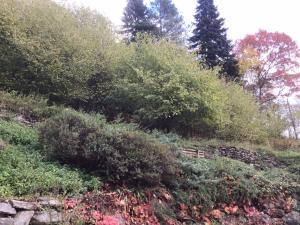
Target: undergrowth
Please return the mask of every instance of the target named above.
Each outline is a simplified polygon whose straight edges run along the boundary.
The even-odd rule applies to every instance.
[[[41,154],[38,148],[37,141],[38,136],[35,128],[22,125],[12,121],[6,121],[0,120],[0,139],[4,141],[7,145],[4,149],[0,151],[0,197],[20,196],[34,194],[44,194],[48,193],[55,194],[73,194],[99,188],[101,184],[99,178],[93,177],[81,171],[60,165],[59,163],[47,161],[46,157]]]

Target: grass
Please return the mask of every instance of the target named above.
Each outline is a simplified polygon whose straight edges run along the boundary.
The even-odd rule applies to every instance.
[[[36,143],[38,139],[38,135],[35,129],[34,128],[23,125],[16,122],[1,120],[0,118],[0,138],[5,141],[11,144],[22,145],[27,145]]]
[[[0,139],[9,144],[0,153],[0,197],[20,196],[34,194],[47,194],[45,193],[66,194],[77,193],[99,188],[101,184],[99,178],[93,177],[83,172],[52,162],[47,161],[46,157],[42,155],[38,149],[37,141],[38,137],[37,133],[34,127],[28,127],[12,121],[8,121],[0,120]]]
[[[52,106],[48,105],[48,100],[39,96],[35,96],[31,95],[27,96],[23,95],[19,95],[14,92],[6,92],[0,90],[0,117],[9,117],[7,118],[13,117],[16,115],[23,115],[27,119],[34,121],[38,121],[43,120],[52,116],[61,111],[62,107],[57,106],[53,105]]]
[[[244,142],[227,142],[215,139],[184,139],[173,133],[166,134],[155,130],[146,132],[161,143],[173,146],[172,150],[179,152],[179,148],[193,148],[205,151],[213,151],[221,146],[233,146],[271,155],[275,157],[286,164],[287,168],[271,168],[260,171],[247,164],[235,160],[217,156],[212,159],[189,159],[178,153],[176,162],[181,171],[173,181],[166,185],[176,198],[176,203],[184,203],[190,206],[201,205],[207,209],[213,208],[217,203],[234,201],[241,202],[247,199],[255,199],[267,195],[273,195],[286,190],[300,197],[300,153],[297,142],[286,140],[275,141],[262,145]],[[0,152],[0,197],[30,195],[35,193],[46,194],[74,194],[99,188],[101,184],[98,178],[71,167],[67,167],[49,160],[47,150],[40,151],[38,141],[39,137],[35,125],[26,126],[11,120],[0,120],[0,139],[8,144],[4,150]],[[4,108],[16,115],[24,112],[32,118],[38,118],[39,122],[58,112],[54,110],[49,114],[45,113],[49,106],[42,100],[37,100],[37,104],[29,97],[20,97],[9,94],[7,99],[0,97],[0,110]],[[110,133],[116,133],[120,130],[128,132],[144,132],[135,125],[116,122],[111,124],[107,123],[106,130]],[[103,120],[95,115],[90,115],[97,120]]]

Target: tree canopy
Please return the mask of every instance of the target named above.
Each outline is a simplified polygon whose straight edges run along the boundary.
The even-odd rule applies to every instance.
[[[206,66],[206,67],[211,68],[218,66],[221,67],[221,74],[229,77],[233,80],[239,76],[237,62],[232,52],[232,47],[231,43],[227,38],[227,29],[224,28],[224,19],[220,17],[219,13],[216,6],[214,4],[213,0],[198,0],[198,5],[196,9],[195,20],[195,28],[192,37],[188,40],[190,40],[190,48],[194,50],[198,57],[198,60]]]
[[[296,42],[291,39],[291,37],[284,33],[274,32],[268,32],[264,30],[260,30],[258,33],[246,36],[245,38],[237,42],[235,49],[236,54],[239,60],[242,74],[244,74],[244,85],[246,89],[250,90],[261,104],[266,104],[283,96],[289,96],[299,90],[297,83],[297,81],[300,77],[300,75],[296,70],[299,65],[300,52]]]
[[[182,42],[183,40],[183,36],[185,31],[184,24],[183,16],[179,14],[178,10],[172,0],[154,0],[151,4],[151,11],[153,18],[154,23],[156,27],[156,35],[161,38],[165,38],[168,40],[170,40],[178,42]]]
[[[133,41],[136,37],[138,33],[154,33],[155,27],[151,20],[151,14],[149,10],[142,0],[128,0],[125,8],[123,14],[122,23],[123,21],[123,31],[122,31],[126,36],[127,39]]]

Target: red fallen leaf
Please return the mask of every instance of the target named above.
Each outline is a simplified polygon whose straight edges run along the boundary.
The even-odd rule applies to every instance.
[[[112,216],[104,216],[103,219],[104,220],[96,224],[96,225],[100,224],[98,225],[120,225],[119,220],[116,218]]]
[[[227,214],[235,214],[237,212],[238,208],[238,206],[228,206],[230,207],[225,207],[224,210]]]
[[[222,212],[220,210],[216,209],[214,210],[212,210],[211,213],[210,213],[213,218],[217,219],[221,219],[222,217]]]
[[[172,198],[172,196],[168,193],[167,192],[163,194],[163,197],[168,201],[170,201]]]
[[[102,219],[103,215],[102,216],[101,212],[97,211],[93,211],[91,214],[91,216],[94,220],[98,221]]]
[[[178,206],[180,206],[180,210],[187,210],[188,209],[188,205],[187,207],[184,203],[182,203]]]
[[[205,225],[211,225],[211,222],[208,217],[204,216],[201,218],[205,221]]]
[[[131,198],[131,203],[135,205],[136,204],[138,204],[138,200],[134,197]]]
[[[175,220],[171,219],[169,219],[166,221],[167,225],[177,225],[178,224]]]
[[[252,217],[260,214],[258,210],[254,207],[250,207],[244,206],[244,209],[246,213],[247,218],[248,217]]]
[[[288,197],[286,201],[285,207],[285,211],[290,212],[292,209],[294,205],[294,201],[293,199],[294,198]]]
[[[75,199],[66,199],[64,202],[64,208],[67,209],[73,209],[77,204],[77,200]]]

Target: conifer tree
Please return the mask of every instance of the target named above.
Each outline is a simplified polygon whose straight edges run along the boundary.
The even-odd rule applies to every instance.
[[[127,6],[125,7],[122,20],[123,24],[123,32],[121,33],[125,34],[127,39],[131,41],[134,41],[138,33],[151,33],[154,31],[155,27],[151,22],[151,18],[150,13],[147,7],[144,3],[143,0],[128,0],[127,2]]]
[[[214,4],[213,0],[198,0],[198,5],[196,9],[195,20],[196,21],[195,28],[193,31],[193,36],[189,40],[191,44],[190,48],[195,51],[198,56],[199,61],[209,68],[212,68],[216,66],[220,66],[222,70],[221,69],[221,74],[233,79],[237,78],[239,73],[238,72],[237,60],[236,60],[232,51],[232,46],[230,40],[227,39],[227,30],[224,26],[224,19],[220,17],[219,13],[216,6]]]
[[[161,38],[165,38],[169,40],[180,42],[183,41],[183,35],[185,31],[184,25],[184,21],[182,15],[179,14],[178,10],[172,1],[173,0],[154,0],[151,4],[151,10],[153,19],[156,26],[156,35]]]

